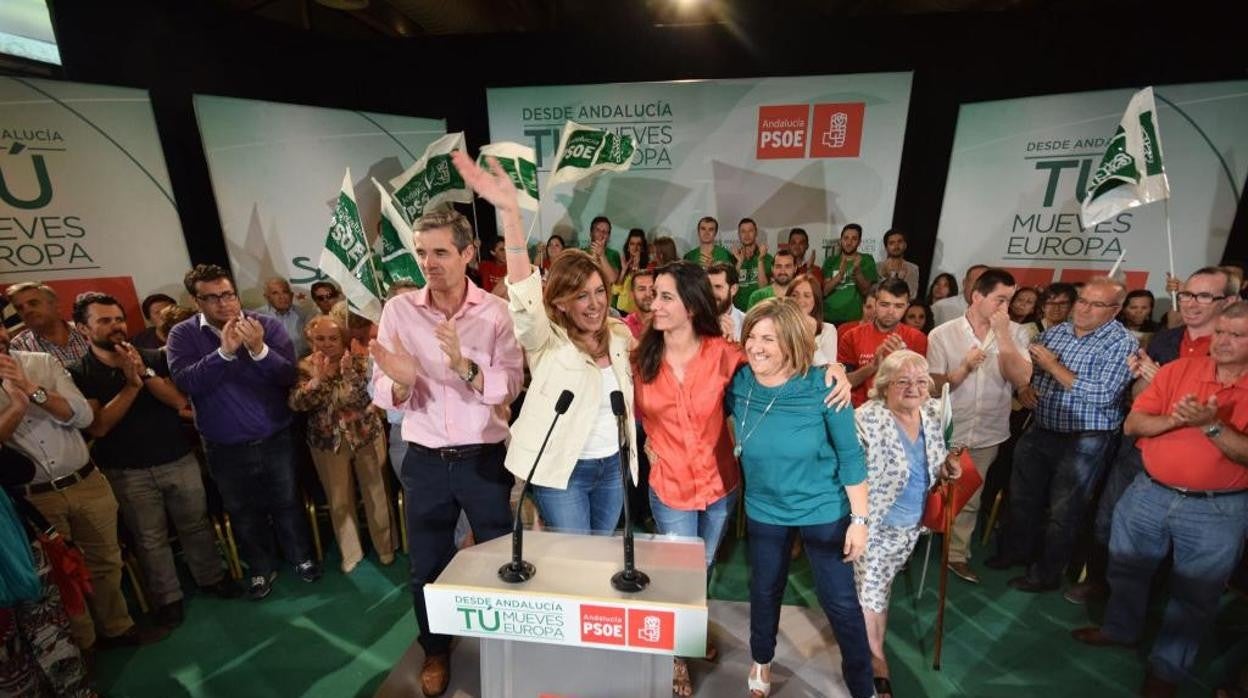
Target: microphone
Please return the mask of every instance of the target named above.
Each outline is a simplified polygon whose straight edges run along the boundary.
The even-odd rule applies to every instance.
[[[532,486],[532,478],[560,416],[566,413],[575,396],[570,390],[563,390],[556,401],[555,414],[523,486],[514,517],[512,535],[512,559],[497,570],[501,580],[508,583],[519,583],[531,579],[535,574],[536,570],[534,565],[522,559],[522,534],[521,515],[524,498]]]
[[[620,445],[620,465],[624,496],[624,569],[614,575],[611,580],[613,587],[620,592],[634,593],[644,590],[651,580],[645,573],[635,569],[634,550],[634,540],[630,510],[628,505],[630,449],[627,427],[627,415],[623,394],[619,389],[609,393],[612,411],[616,418]]]

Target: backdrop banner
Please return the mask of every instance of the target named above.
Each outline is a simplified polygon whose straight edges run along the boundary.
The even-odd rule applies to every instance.
[[[110,86],[0,76],[0,287],[26,280],[43,280],[59,290],[61,314],[68,319],[76,292],[98,289],[117,296],[125,307],[131,330],[143,329],[137,296],[160,292],[182,297],[182,277],[190,263],[147,92]]]
[[[771,250],[776,250],[776,235],[796,226],[807,229],[815,245],[849,221],[863,224],[866,234],[864,249],[873,252],[892,219],[898,169],[909,102],[911,73],[880,73],[827,76],[499,88],[487,90],[491,140],[528,144],[535,149],[542,197],[535,239],[558,233],[587,245],[589,223],[595,215],[607,215],[613,223],[612,245],[619,248],[631,227],[643,228],[651,236],[674,236],[681,254],[696,244],[696,222],[701,216],[714,216],[721,222],[720,242],[735,245],[735,225],[741,217],[753,217]],[[587,185],[557,184],[548,195],[546,185],[562,129],[567,121],[632,138],[636,146],[629,171],[591,180]]]
[[[285,276],[301,291],[314,281],[327,278],[317,266],[342,184],[343,169],[350,169],[362,223],[370,241],[376,238],[380,222],[379,195],[370,179],[388,183],[417,161],[430,142],[445,134],[445,120],[420,118],[212,96],[195,95],[195,108],[232,267],[247,306],[264,304],[260,296],[263,280],[272,276]]]
[[[1079,203],[1135,90],[1122,89],[967,104],[961,106],[939,228],[932,273],[950,272],[959,277],[971,263],[984,263],[1009,268],[1023,283],[1044,285],[1056,280],[1075,281],[1108,272],[1125,249],[1122,267],[1129,287],[1151,289],[1162,303],[1167,265],[1164,201],[1122,212],[1088,229],[1081,224]],[[1175,272],[1182,277],[1202,266],[1221,260],[1248,168],[1248,160],[1240,155],[1248,149],[1248,81],[1156,86],[1157,128],[1164,143],[1165,169],[1170,188],[1169,212],[1174,233]]]

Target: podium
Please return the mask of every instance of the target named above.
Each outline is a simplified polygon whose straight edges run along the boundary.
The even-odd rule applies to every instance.
[[[623,696],[666,698],[671,695],[672,655],[702,657],[706,647],[707,623],[706,580],[703,542],[698,538],[636,537],[636,567],[650,575],[651,585],[641,593],[627,594],[615,590],[609,580],[622,566],[621,538],[527,530],[524,540],[525,557],[536,566],[536,575],[525,583],[509,584],[498,579],[498,567],[511,558],[511,536],[504,536],[460,551],[435,582],[424,587],[431,632],[481,638],[481,695],[487,698],[603,698]]]

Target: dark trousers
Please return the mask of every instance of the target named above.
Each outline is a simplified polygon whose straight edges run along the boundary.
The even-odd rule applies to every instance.
[[[502,443],[456,447],[452,449],[429,449],[417,444],[409,444],[401,472],[401,481],[405,495],[410,567],[410,585],[416,617],[420,627],[418,639],[427,656],[449,652],[451,636],[429,633],[427,608],[423,592],[425,585],[434,581],[450,562],[456,551],[454,532],[461,510],[466,514],[477,543],[484,542],[509,533],[512,525],[510,498],[514,478],[504,467],[505,447]]]
[[[750,575],[750,647],[753,660],[759,663],[769,663],[774,656],[782,598],[787,583],[792,537],[799,532],[814,575],[817,596],[828,618],[842,655],[842,673],[853,698],[866,698],[874,695],[872,664],[864,617],[855,586],[853,566],[843,561],[843,548],[849,521],[848,516],[830,524],[790,527],[759,522],[747,516]]]
[[[1070,558],[1094,492],[1117,442],[1118,431],[1053,432],[1033,424],[1021,437],[1015,449],[1013,470],[1011,478],[1009,524],[1002,552],[1013,562],[1029,562],[1028,578],[1043,584],[1057,584]]]
[[[241,554],[252,575],[266,575],[277,569],[279,557],[270,528],[276,533],[277,541],[286,560],[293,566],[313,558],[310,533],[298,491],[294,457],[294,442],[289,430],[284,428],[270,437],[250,443],[227,445],[204,441],[205,452],[211,474],[236,532]]]

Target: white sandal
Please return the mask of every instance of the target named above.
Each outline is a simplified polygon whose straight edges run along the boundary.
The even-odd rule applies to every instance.
[[[756,663],[753,663],[748,677],[747,678],[749,691],[753,694],[758,694],[765,698],[769,695],[771,686],[770,681],[763,681],[762,677],[763,669],[770,669],[770,662],[763,664]],[[757,673],[757,678],[754,677]]]

